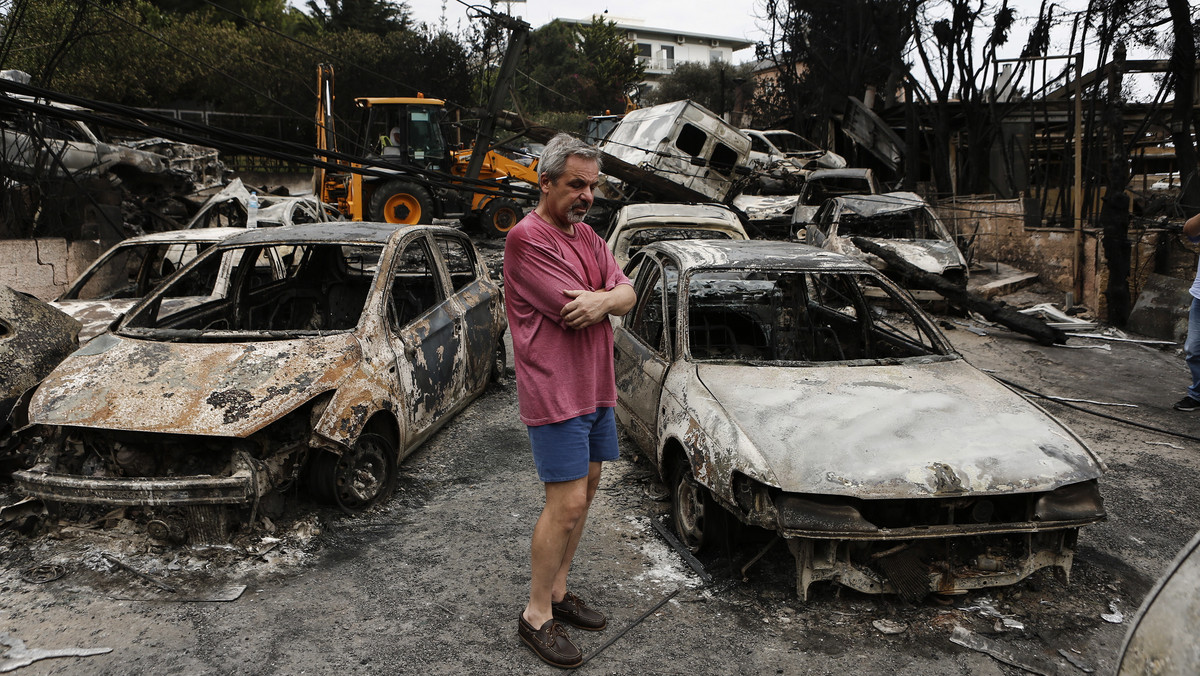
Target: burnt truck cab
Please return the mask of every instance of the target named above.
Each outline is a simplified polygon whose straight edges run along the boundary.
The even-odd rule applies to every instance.
[[[387,498],[401,460],[481,392],[503,362],[505,321],[501,294],[467,236],[451,228],[370,223],[337,223],[250,230],[210,247],[128,312],[114,330],[97,337],[62,363],[35,391],[28,405],[29,434],[39,448],[36,465],[13,475],[19,492],[51,502],[146,508],[157,519],[180,518],[196,537],[223,537],[231,514],[252,523],[256,513],[300,481],[315,497],[353,511]],[[168,304],[182,297],[192,302]]]

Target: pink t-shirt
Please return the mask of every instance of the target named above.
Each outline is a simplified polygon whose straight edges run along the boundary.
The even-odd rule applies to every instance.
[[[520,416],[525,425],[536,426],[558,422],[616,405],[612,327],[606,320],[581,330],[567,328],[559,312],[571,299],[562,292],[575,289],[594,291],[611,289],[631,282],[619,269],[605,242],[586,224],[575,224],[575,236],[568,236],[532,212],[507,233],[504,257],[504,298],[513,343]]]

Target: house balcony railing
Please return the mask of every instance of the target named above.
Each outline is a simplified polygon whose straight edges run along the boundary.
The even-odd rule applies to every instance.
[[[655,58],[638,56],[638,62],[644,66],[646,70],[652,72],[669,73],[675,69],[675,59],[671,58]]]

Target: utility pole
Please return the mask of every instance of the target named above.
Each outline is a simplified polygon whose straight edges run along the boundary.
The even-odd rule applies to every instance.
[[[530,24],[517,17],[491,12],[490,19],[498,22],[510,31],[509,43],[500,67],[496,82],[491,94],[487,108],[480,122],[466,175],[470,179],[477,179],[483,164],[486,153],[490,150],[492,137],[495,127],[495,119],[507,99],[519,57],[531,28]]]

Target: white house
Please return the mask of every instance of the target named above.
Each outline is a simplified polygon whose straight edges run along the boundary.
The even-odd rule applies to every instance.
[[[616,23],[617,28],[625,32],[628,40],[636,44],[638,49],[638,59],[646,65],[645,75],[647,82],[651,84],[656,80],[672,73],[679,63],[707,63],[717,61],[732,63],[733,52],[755,45],[753,41],[734,37],[687,32],[671,29],[646,27],[640,20],[615,17],[603,17]],[[557,20],[567,24],[584,26],[592,24],[592,19],[571,19],[561,18]]]

